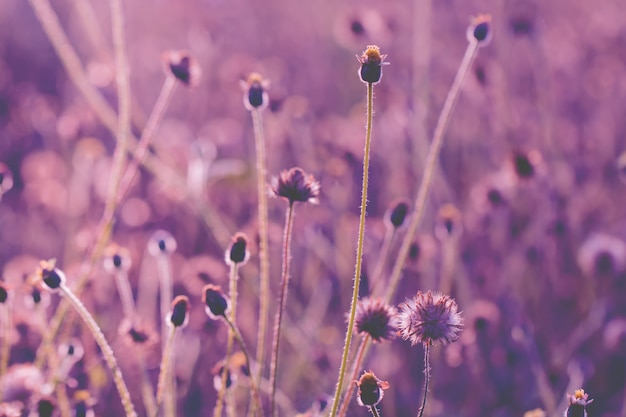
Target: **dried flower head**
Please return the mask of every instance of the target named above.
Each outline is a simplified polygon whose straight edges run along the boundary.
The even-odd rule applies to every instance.
[[[368,45],[366,49],[361,56],[357,55],[357,59],[361,65],[358,72],[360,78],[364,83],[373,84],[380,82],[382,75],[382,66],[389,64],[384,61],[387,55],[380,54],[380,48],[375,45]]]
[[[160,256],[164,254],[169,255],[175,251],[177,247],[176,241],[172,234],[164,230],[158,230],[153,233],[149,239],[148,244],[148,250],[151,255],[155,257]]]
[[[391,229],[391,228],[398,229],[404,225],[410,208],[410,204],[408,200],[404,199],[399,199],[391,203],[385,214],[384,219],[386,226]]]
[[[110,273],[121,270],[122,271],[128,272],[132,264],[129,250],[116,244],[111,244],[106,248],[104,256],[103,265],[106,271]]]
[[[240,85],[244,93],[243,101],[246,109],[250,111],[257,109],[261,110],[267,107],[269,103],[269,98],[266,90],[269,86],[269,82],[263,78],[260,74],[253,72],[248,76],[247,80],[240,81]]]
[[[626,267],[626,243],[622,240],[616,237],[609,235],[600,233],[596,233],[585,240],[579,249],[578,256],[578,263],[584,273],[589,276],[598,276],[607,277],[623,271]]]
[[[230,245],[225,254],[225,261],[228,265],[239,264],[243,265],[247,262],[250,256],[250,252],[248,251],[249,241],[247,236],[243,233],[236,233],[233,237]]]
[[[223,293],[220,286],[209,284],[203,288],[202,299],[203,302],[206,306],[205,310],[208,316],[214,319],[216,319],[221,316],[225,317],[230,308],[230,301]]]
[[[189,300],[187,296],[182,296],[182,295],[174,298],[172,302],[172,307],[167,319],[167,323],[175,327],[184,327],[188,324],[189,318]]]
[[[389,383],[378,379],[372,371],[368,371],[363,373],[363,374],[358,381],[354,381],[358,389],[357,398],[359,405],[364,406],[372,407],[378,404],[382,399],[384,394],[384,390],[389,388]]]
[[[594,401],[588,399],[589,395],[582,389],[574,391],[576,392],[572,395],[568,395],[568,399],[569,405],[564,415],[566,417],[587,417],[587,413],[586,409],[587,405]]]
[[[162,59],[166,67],[166,73],[169,71],[172,75],[187,86],[194,86],[198,85],[201,75],[201,70],[199,65],[195,59],[186,51],[168,51],[163,54]]]
[[[380,342],[383,340],[390,340],[394,338],[397,331],[397,320],[396,316],[397,312],[395,308],[384,303],[377,299],[365,298],[357,302],[354,332],[368,334],[374,342]]]
[[[281,197],[285,199],[291,204],[298,202],[308,202],[313,204],[317,203],[320,190],[320,184],[315,179],[313,175],[307,175],[300,167],[295,167],[288,170],[282,171],[278,177],[272,180],[271,190],[274,197]]]
[[[55,267],[56,263],[55,258],[47,261],[44,260],[40,261],[39,265],[35,273],[35,282],[42,283],[45,288],[51,291],[57,291],[61,286],[65,284],[66,280],[65,274],[59,269]]]
[[[461,213],[453,204],[446,204],[439,209],[435,229],[435,234],[441,241],[451,238],[455,238],[460,236],[462,232],[462,222]]]
[[[472,20],[467,30],[467,38],[469,42],[476,42],[480,46],[484,46],[488,44],[492,37],[491,19],[492,21],[491,15],[487,14],[482,14],[472,19]]]
[[[412,346],[419,343],[428,344],[435,344],[440,343],[445,345],[457,340],[463,328],[463,320],[457,309],[457,305],[454,299],[446,295],[429,291],[425,293],[418,291],[414,298],[408,299],[399,306],[399,317],[398,334],[405,340],[410,340]]]
[[[38,308],[45,309],[50,303],[50,295],[44,291],[43,293],[37,285],[33,285],[33,283],[26,283],[27,289],[30,293],[30,294],[24,296],[24,301],[25,305],[29,308]]]

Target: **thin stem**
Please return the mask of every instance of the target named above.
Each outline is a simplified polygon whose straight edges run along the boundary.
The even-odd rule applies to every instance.
[[[424,386],[424,391],[422,404],[419,410],[417,417],[423,417],[424,412],[426,404],[430,378],[430,351],[431,345],[429,341],[423,344],[425,349],[424,356],[424,373],[425,377]]]
[[[11,339],[9,336],[11,319],[10,314],[9,300],[6,300],[4,303],[0,304],[0,355],[0,381],[7,371],[10,353]],[[0,402],[2,401],[3,395],[3,388],[4,384],[0,384]]]
[[[80,300],[65,284],[61,284],[60,289],[65,296],[78,313],[89,329],[98,345],[113,376],[113,379],[121,399],[127,417],[137,417],[125,382],[116,360],[112,349],[103,334],[100,328]]]
[[[289,276],[290,260],[291,256],[290,251],[294,210],[294,203],[290,201],[286,214],[283,242],[282,257],[281,291],[279,298],[279,303],[275,318],[270,369],[270,416],[274,416],[276,411],[275,399],[279,349],[280,341],[280,335],[282,320],[288,294]]]
[[[227,380],[228,373],[234,340],[234,333],[229,327],[225,360],[221,376],[221,384],[215,408],[214,409],[214,416],[217,417],[221,416],[222,412],[223,402],[225,401]],[[237,289],[238,263],[232,263],[230,270],[229,289],[229,295],[231,302],[230,317],[229,319],[232,323],[236,323],[237,293]]]
[[[173,285],[171,265],[169,255],[160,252],[156,257],[160,286],[160,315],[162,326],[161,335],[168,334],[169,328],[166,318],[170,310],[173,297]],[[164,408],[167,416],[173,416],[172,411],[175,403],[176,381],[172,378],[165,380],[167,395],[164,400],[165,404]],[[162,352],[163,356],[169,355],[168,348],[169,339],[162,341]],[[157,399],[157,408],[160,402]]]
[[[242,336],[236,325],[232,322],[226,317],[222,315],[222,317],[233,331],[235,338],[239,344],[245,358],[247,368],[252,371],[250,359],[250,355]],[[255,412],[252,414],[256,417],[259,413],[261,417],[265,416],[264,415],[263,410],[261,406],[261,402],[258,388],[257,384],[251,373],[250,381],[250,385],[252,393],[254,403],[254,408]]]
[[[258,205],[259,241],[260,273],[260,285],[259,316],[257,340],[257,350],[256,361],[258,365],[257,378],[257,382],[260,382],[265,355],[265,342],[266,338],[269,314],[270,291],[269,272],[269,263],[268,210],[266,183],[266,167],[265,144],[261,111],[260,109],[256,108],[251,111],[255,138],[257,181]]]
[[[463,81],[476,55],[478,48],[478,43],[474,41],[469,43],[464,56],[447,97],[437,123],[427,157],[425,168],[414,205],[414,211],[411,217],[411,221],[400,248],[397,260],[392,271],[387,292],[384,301],[389,303],[395,294],[400,280],[402,271],[412,243],[423,216],[427,198],[430,190],[439,154],[445,133],[453,110],[459,95]]]
[[[122,304],[124,315],[128,321],[129,319],[132,326],[135,322],[135,316],[136,318],[134,301],[130,284],[128,278],[127,272],[123,270],[116,269],[114,273],[115,280]]]
[[[364,235],[366,211],[368,185],[370,150],[373,112],[373,83],[367,83],[367,119],[365,148],[363,166],[363,178],[360,219],[357,249],[354,285],[351,306],[345,340],[338,380],[335,392],[332,408],[330,413],[330,417],[335,417],[338,409],[340,396],[347,368],[347,363],[353,332],[361,275]]]
[[[369,334],[366,334],[362,339],[357,352],[352,369],[351,378],[352,381],[356,381],[358,378],[358,373],[362,363],[369,342],[371,338]],[[353,392],[354,392],[355,384],[350,383],[346,392],[343,398],[343,401],[338,414],[338,417],[345,417],[350,403]]]
[[[376,406],[374,405],[375,406],[370,406],[369,409],[373,416],[374,417],[380,417],[380,413],[378,411]]]
[[[176,326],[169,326],[168,336],[165,342],[160,368],[159,378],[158,378],[156,402],[157,410],[157,415],[159,409],[164,402],[165,387],[168,380],[169,372],[171,367],[170,360],[172,356]]]
[[[375,285],[383,285],[383,271],[388,259],[391,247],[391,245],[396,234],[396,228],[389,228],[385,233],[379,254],[374,270],[372,277]]]

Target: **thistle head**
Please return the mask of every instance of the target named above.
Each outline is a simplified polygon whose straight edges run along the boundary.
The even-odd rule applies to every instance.
[[[291,206],[296,202],[308,202],[314,204],[318,202],[320,187],[319,182],[315,180],[314,175],[307,175],[300,167],[295,167],[288,170],[282,171],[279,176],[273,179],[271,186],[272,195],[276,197],[281,197],[287,200]]]
[[[384,303],[377,299],[365,298],[357,302],[354,331],[357,333],[370,336],[374,342],[380,342],[384,340],[390,340],[394,338],[397,331],[397,321],[396,316],[397,312],[395,308]]]
[[[357,55],[357,59],[361,65],[358,73],[361,80],[367,84],[377,84],[382,79],[382,66],[389,64],[384,61],[387,55],[381,54],[379,46],[373,45],[368,45],[366,49],[361,56]]]
[[[587,417],[587,411],[586,409],[587,405],[593,402],[593,399],[589,400],[589,395],[582,389],[578,389],[571,395],[567,396],[569,405],[567,409],[564,414],[564,417]]]
[[[358,389],[357,398],[359,405],[371,407],[376,406],[382,399],[384,394],[384,390],[389,388],[389,383],[378,379],[372,371],[368,371],[363,373],[359,380],[354,382]]]
[[[250,256],[250,253],[248,249],[249,244],[249,240],[247,236],[243,233],[236,233],[233,237],[231,243],[226,251],[225,256],[225,260],[226,264],[231,265],[239,264],[244,265],[248,260]]]
[[[202,300],[205,305],[205,310],[208,316],[213,319],[217,320],[220,316],[225,317],[230,308],[230,300],[223,293],[220,286],[217,286],[212,284],[208,284],[203,288],[202,295]]]
[[[181,296],[183,295],[173,298],[171,310],[167,318],[168,324],[174,327],[184,327],[188,324],[189,318],[189,300],[187,296]]]
[[[65,285],[66,279],[65,274],[60,269],[56,268],[56,262],[55,258],[50,260],[41,260],[35,274],[35,282],[43,284],[43,287],[50,291],[56,291],[63,285]]]
[[[177,246],[176,241],[172,234],[164,230],[156,230],[150,237],[148,243],[148,250],[151,255],[155,257],[160,256],[166,255],[170,255],[176,250]]]
[[[253,72],[248,76],[247,80],[240,81],[240,85],[244,93],[243,100],[244,106],[247,110],[252,111],[256,109],[261,110],[267,107],[269,103],[269,97],[266,90],[269,86],[269,82],[263,78],[260,74]]]
[[[410,208],[410,204],[408,200],[401,198],[403,199],[398,199],[391,203],[385,214],[384,218],[385,224],[389,229],[398,229],[405,225],[406,220],[409,213]]]

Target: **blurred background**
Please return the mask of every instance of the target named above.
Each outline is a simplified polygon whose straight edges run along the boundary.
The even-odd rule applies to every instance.
[[[320,205],[297,206],[294,226],[292,276],[278,383],[282,391],[281,416],[300,414],[334,391],[352,287],[361,188],[366,89],[357,76],[357,56],[372,42],[387,56],[382,82],[375,87],[375,111],[362,296],[381,294],[403,233],[398,230],[383,276],[372,276],[386,232],[384,213],[397,198],[415,199],[432,131],[467,44],[466,30],[472,16],[487,12],[493,16],[493,41],[478,53],[453,114],[426,212],[394,304],[414,295],[417,290],[443,290],[455,297],[465,318],[466,328],[458,342],[433,350],[428,416],[520,416],[539,407],[550,415],[562,415],[567,395],[582,387],[596,400],[589,407],[590,415],[626,416],[626,238],[625,197],[626,149],[626,11],[622,0],[387,1],[295,1],[189,0],[184,2],[135,0],[124,3],[132,101],[133,131],[138,137],[166,78],[161,54],[174,48],[190,51],[203,71],[197,87],[178,86],[150,148],[158,176],[143,168],[118,212],[112,241],[128,249],[132,265],[128,274],[136,298],[149,297],[157,279],[157,261],[146,249],[155,230],[171,232],[178,246],[170,258],[176,293],[191,297],[191,324],[179,335],[175,363],[179,416],[208,416],[216,403],[212,369],[225,356],[227,328],[205,317],[199,291],[208,282],[228,287],[228,269],[222,258],[232,234],[240,230],[257,242],[257,204],[254,139],[250,114],[243,106],[240,81],[256,70],[269,81],[270,106],[263,112],[269,177],[297,165],[321,181]],[[54,312],[59,297],[54,294],[41,322],[27,302],[31,289],[23,283],[41,259],[55,258],[73,283],[103,212],[115,140],[68,76],[28,1],[0,1],[0,268],[14,294],[11,365],[32,362],[47,320]],[[117,104],[109,2],[53,0],[51,4],[79,57],[88,80],[114,109]],[[363,366],[391,384],[381,404],[382,416],[416,415],[422,395],[424,350],[397,339],[374,346]],[[134,400],[142,414],[137,365],[128,349],[143,349],[149,374],[155,384],[159,360],[158,344],[131,347],[118,331],[123,314],[112,275],[98,263],[81,298],[93,313],[118,354]],[[96,415],[122,415],[118,396],[88,331],[78,324],[68,333],[81,339],[86,353],[67,378],[69,396],[81,387],[92,393]],[[258,252],[253,244],[251,261],[241,269],[239,323],[248,345],[255,351],[258,313]],[[278,295],[285,202],[269,200],[272,292]],[[353,401],[348,415],[365,416],[369,413]],[[158,333],[157,313],[144,319]],[[236,392],[246,399],[244,382]]]

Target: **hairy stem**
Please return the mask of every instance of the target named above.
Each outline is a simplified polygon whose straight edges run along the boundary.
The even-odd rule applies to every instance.
[[[418,413],[418,417],[423,417],[426,405],[428,391],[429,387],[430,375],[430,353],[431,345],[429,341],[423,344],[425,349],[424,356],[424,373],[425,377],[424,384],[424,391],[422,403]]]
[[[362,339],[360,344],[352,367],[351,380],[355,382],[358,378],[358,373],[362,363],[366,351],[370,340],[371,339],[369,334],[366,334],[364,338]],[[343,401],[338,414],[338,417],[345,417],[350,403],[353,392],[354,392],[355,384],[350,383],[346,392],[343,398]]]
[[[172,356],[176,330],[176,326],[170,326],[169,329],[168,335],[165,341],[165,345],[163,351],[158,380],[156,401],[157,413],[164,401],[165,397],[166,386],[169,378],[171,365],[170,361]]]

